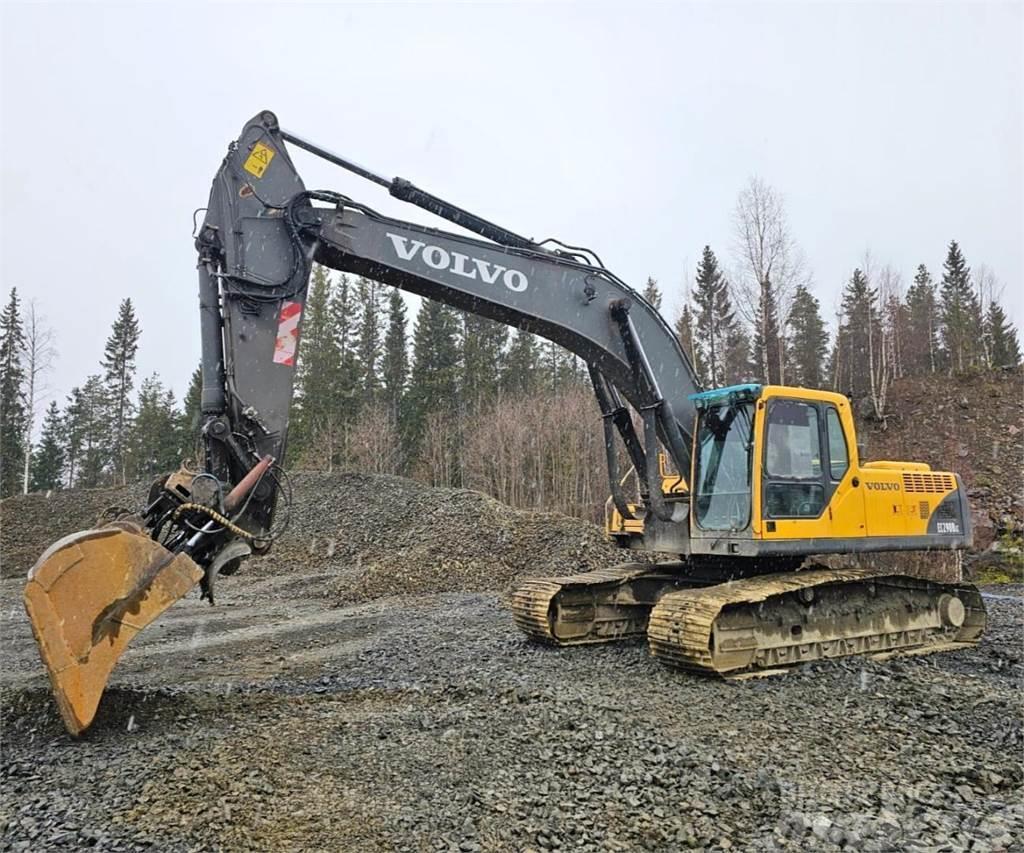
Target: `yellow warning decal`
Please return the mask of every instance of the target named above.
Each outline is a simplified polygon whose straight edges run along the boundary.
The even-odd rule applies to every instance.
[[[257,178],[262,178],[276,152],[271,148],[261,142],[257,142],[243,165],[244,169]]]

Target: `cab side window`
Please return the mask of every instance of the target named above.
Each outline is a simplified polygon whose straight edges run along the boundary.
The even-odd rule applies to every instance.
[[[815,407],[801,402],[785,400],[779,400],[770,407],[766,447],[766,467],[770,477],[801,479],[817,479],[821,473],[821,452],[818,423],[818,413]]]
[[[833,481],[838,481],[842,479],[849,467],[849,454],[840,418],[836,409],[830,406],[826,411],[826,426],[830,464],[830,476]]]
[[[823,510],[825,503],[825,493],[823,484],[822,451],[818,409],[814,405],[792,400],[776,400],[769,406],[764,465],[766,482],[764,490],[764,506],[766,517],[817,517]]]

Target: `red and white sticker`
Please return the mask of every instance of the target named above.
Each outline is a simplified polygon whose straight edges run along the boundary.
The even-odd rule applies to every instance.
[[[273,363],[294,367],[298,341],[298,326],[302,311],[302,304],[297,302],[285,301],[281,308],[276,340]]]

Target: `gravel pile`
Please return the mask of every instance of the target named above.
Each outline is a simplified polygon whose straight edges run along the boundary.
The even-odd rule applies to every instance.
[[[324,595],[347,603],[388,595],[425,592],[505,590],[524,576],[569,574],[612,565],[634,558],[608,543],[596,524],[556,514],[515,510],[475,491],[432,488],[405,478],[351,474],[301,473],[293,475],[293,502],[289,526],[267,557],[249,562],[245,570],[260,574],[314,570],[327,579],[320,587]],[[20,496],[0,504],[0,546],[5,577],[23,576],[47,546],[65,534],[92,526],[103,510],[112,505],[140,507],[149,489],[141,485],[117,489],[103,489]]]
[[[528,576],[569,574],[614,565],[633,558],[606,541],[600,528],[586,521],[557,514],[516,510],[476,491],[432,488],[405,478],[351,474],[301,474],[294,477],[294,503],[289,529],[255,571],[289,571],[300,565],[334,578],[331,588],[339,601],[347,603],[396,594],[463,591],[508,590],[518,579]]]
[[[114,506],[135,509],[143,504],[148,493],[149,484],[138,484],[125,487],[66,491],[43,492],[16,496],[0,501],[0,577],[24,577],[43,551],[58,538],[73,532],[92,527],[107,508]]]
[[[495,594],[452,594],[352,609],[362,634],[349,653],[301,671],[284,662],[268,676],[253,677],[253,648],[222,649],[224,681],[186,686],[136,684],[113,692],[98,725],[79,743],[65,738],[43,688],[17,691],[6,712],[0,850],[253,850],[467,851],[741,850],[1018,850],[1024,827],[1021,797],[1021,601],[991,601],[993,629],[979,649],[881,663],[859,658],[817,665],[780,677],[731,684],[674,672],[653,661],[642,644],[560,650],[537,647],[520,637]]]

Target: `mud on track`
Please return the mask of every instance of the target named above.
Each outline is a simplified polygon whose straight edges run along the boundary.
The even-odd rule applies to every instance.
[[[217,608],[190,598],[170,609],[125,655],[92,730],[77,743],[64,736],[19,605],[20,581],[2,582],[4,731],[0,817],[3,850],[241,850],[806,849],[1015,849],[1024,833],[1021,791],[1022,605],[1016,588],[989,602],[993,626],[978,649],[884,663],[856,659],[819,665],[779,678],[729,684],[670,671],[652,660],[643,644],[562,650],[534,647],[515,631],[501,595],[483,592],[403,596],[335,608],[315,591],[346,579],[297,569],[285,577],[244,573],[224,581]]]

